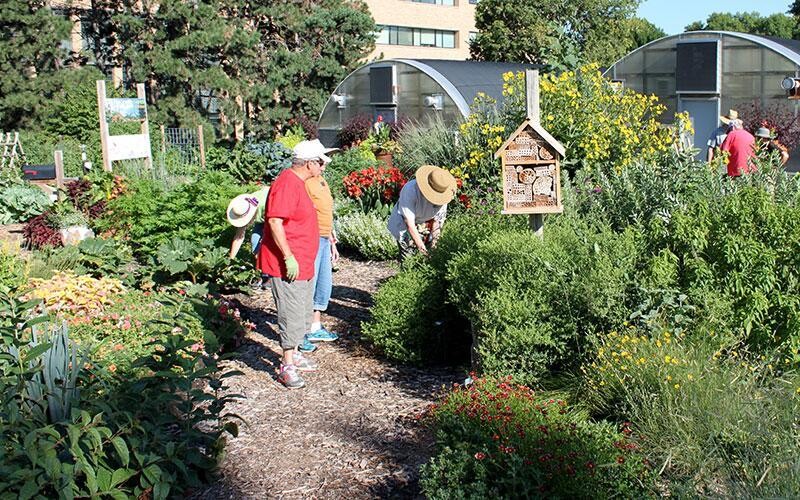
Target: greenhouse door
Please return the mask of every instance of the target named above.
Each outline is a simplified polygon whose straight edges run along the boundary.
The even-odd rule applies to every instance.
[[[694,147],[701,149],[697,156],[698,160],[705,160],[707,156],[707,142],[710,136],[719,125],[719,98],[685,98],[681,97],[679,103],[679,112],[688,112],[691,119],[695,134],[693,140]]]

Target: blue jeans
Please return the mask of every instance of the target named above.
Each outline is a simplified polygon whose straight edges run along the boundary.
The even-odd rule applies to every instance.
[[[263,235],[263,223],[258,223],[254,225],[251,237],[251,246],[253,254],[256,255],[258,254],[260,247],[261,240]]]
[[[330,244],[329,238],[325,237],[320,237],[319,247],[315,261],[315,274],[312,281],[314,290],[313,301],[313,309],[316,311],[324,311],[327,309],[332,290],[332,268]]]

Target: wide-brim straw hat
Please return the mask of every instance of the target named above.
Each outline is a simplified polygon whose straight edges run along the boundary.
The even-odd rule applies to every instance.
[[[249,224],[254,218],[258,210],[258,199],[251,193],[237,196],[229,202],[227,210],[227,219],[229,223],[235,227],[243,227]]]
[[[456,179],[449,172],[442,168],[430,165],[422,165],[416,172],[416,181],[422,195],[430,202],[434,205],[445,205],[451,201],[455,195],[457,187]]]
[[[738,113],[736,110],[730,109],[728,115],[724,115],[720,116],[720,121],[726,125],[730,124],[731,121],[736,120],[740,117],[738,117]]]

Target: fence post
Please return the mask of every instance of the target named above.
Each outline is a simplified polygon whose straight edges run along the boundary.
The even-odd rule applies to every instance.
[[[202,168],[205,169],[206,166],[205,157],[204,134],[203,125],[198,125],[197,129],[198,145],[199,145],[200,163]]]
[[[57,193],[59,200],[61,200],[64,187],[64,174],[63,151],[61,150],[54,150],[54,159]]]

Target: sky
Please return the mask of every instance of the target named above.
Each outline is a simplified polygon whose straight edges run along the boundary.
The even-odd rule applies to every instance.
[[[638,10],[638,16],[644,18],[663,29],[669,35],[680,33],[684,31],[685,26],[695,21],[705,21],[710,13],[717,12],[758,12],[764,16],[787,11],[793,0],[643,0]]]

